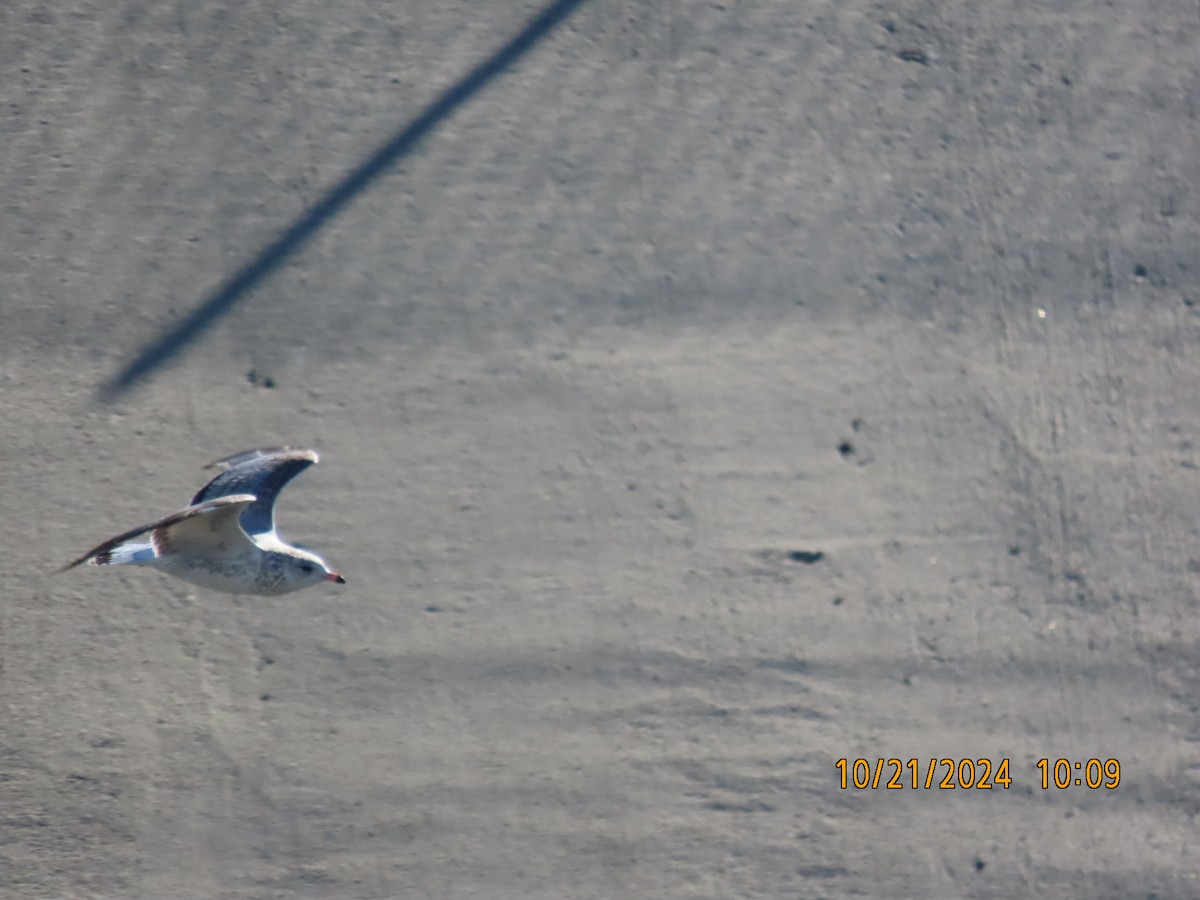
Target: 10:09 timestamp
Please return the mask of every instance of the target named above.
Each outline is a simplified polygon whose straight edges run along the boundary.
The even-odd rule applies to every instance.
[[[1037,761],[1036,765],[1041,774],[1041,789],[1048,790],[1052,785],[1060,790],[1073,786],[1085,786],[1090,789],[1098,789],[1103,788],[1111,790],[1117,788],[1121,779],[1121,768],[1118,760],[1111,758],[1102,761],[1096,758],[1091,758],[1084,761],[1077,761],[1061,758],[1054,760],[1043,758]]]

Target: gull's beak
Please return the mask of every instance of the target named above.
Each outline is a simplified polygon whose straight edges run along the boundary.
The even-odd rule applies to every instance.
[[[346,584],[346,580],[340,575],[331,572],[325,576],[324,580],[339,584]]]

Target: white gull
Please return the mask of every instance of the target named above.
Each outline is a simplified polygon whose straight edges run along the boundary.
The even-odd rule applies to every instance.
[[[274,507],[278,494],[286,484],[320,458],[314,450],[283,447],[244,451],[208,465],[221,471],[198,492],[186,509],[113,537],[64,567],[64,571],[83,564],[98,566],[115,565],[151,566],[180,579],[211,589],[237,594],[276,595],[288,593],[322,581],[345,583],[319,556],[281,541],[275,530]]]

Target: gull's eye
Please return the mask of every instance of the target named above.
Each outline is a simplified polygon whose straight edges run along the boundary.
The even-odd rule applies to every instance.
[[[313,565],[309,563],[303,563],[301,566],[302,571],[306,573],[311,573],[313,570]]]

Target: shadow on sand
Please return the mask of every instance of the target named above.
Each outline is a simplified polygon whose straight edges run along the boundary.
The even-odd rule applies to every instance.
[[[321,200],[248,264],[230,278],[175,327],[150,343],[113,379],[101,386],[99,396],[102,401],[111,402],[181,352],[317,232],[324,223],[336,215],[389,167],[408,153],[431,130],[529,50],[586,0],[556,0],[514,38],[449,89],[370,157],[325,194]]]

